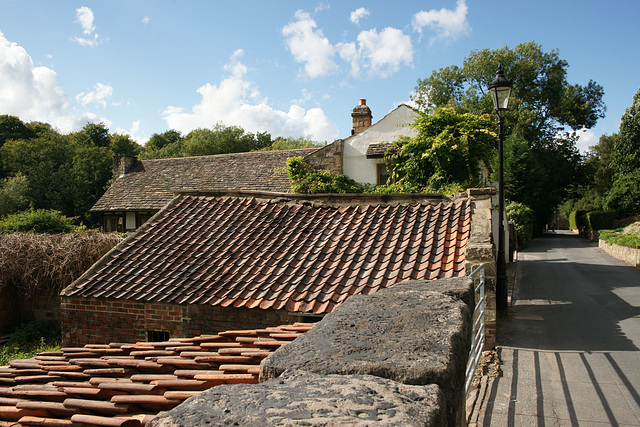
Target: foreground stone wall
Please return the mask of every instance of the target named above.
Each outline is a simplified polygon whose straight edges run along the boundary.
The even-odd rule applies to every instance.
[[[604,251],[613,257],[618,259],[631,265],[637,268],[640,268],[640,249],[636,249],[617,245],[613,244],[609,244],[602,240],[599,240],[599,247]]]
[[[472,280],[466,277],[431,281],[407,281],[371,295],[353,296],[302,336],[265,359],[261,365],[261,385],[218,386],[191,398],[175,409],[157,417],[149,426],[235,425],[368,425],[380,423],[407,426],[451,426],[464,424],[464,373],[471,340],[471,319],[473,300]]]

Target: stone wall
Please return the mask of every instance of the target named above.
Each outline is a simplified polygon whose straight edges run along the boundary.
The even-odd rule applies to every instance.
[[[602,240],[599,240],[599,247],[604,251],[613,257],[618,259],[631,265],[637,268],[640,268],[640,249],[636,249],[617,245],[613,244],[614,245],[609,244]]]
[[[470,237],[465,251],[466,263],[466,273],[470,274],[478,265],[483,265],[485,269],[485,296],[486,300],[485,311],[485,326],[486,338],[484,350],[489,350],[494,348],[496,344],[496,297],[495,293],[497,274],[495,254],[496,252],[492,237],[492,197],[495,193],[495,188],[484,188],[482,189],[470,189],[466,191],[471,199],[472,216]]]
[[[199,305],[185,305],[141,302],[129,300],[117,300],[102,298],[62,297],[61,310],[61,319],[63,346],[70,347],[98,343],[147,341],[147,331],[169,332],[170,337],[189,337],[226,330],[263,328],[281,324],[286,324],[302,321],[302,316],[291,314],[285,311],[271,310],[255,310],[240,308]]]
[[[158,427],[204,425],[363,425],[378,424],[412,426],[452,426],[465,424],[464,391],[465,371],[471,340],[471,318],[473,303],[472,280],[467,277],[428,281],[410,281],[400,283],[371,295],[353,296],[329,314],[311,330],[262,361],[261,368],[261,384],[217,386],[191,398],[176,408],[157,417],[148,425]]]
[[[305,161],[310,165],[317,170],[325,170],[339,175],[343,174],[342,154],[343,152],[343,140],[337,140],[332,143],[325,146],[305,157]]]

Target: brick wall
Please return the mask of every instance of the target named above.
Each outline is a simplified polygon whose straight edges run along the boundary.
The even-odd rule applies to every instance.
[[[149,303],[127,300],[115,300],[100,298],[63,297],[61,304],[61,319],[63,346],[76,346],[97,343],[146,341],[148,330],[169,332],[171,337],[185,337],[217,332],[223,330],[261,328],[300,321],[303,317],[285,311],[188,305]]]

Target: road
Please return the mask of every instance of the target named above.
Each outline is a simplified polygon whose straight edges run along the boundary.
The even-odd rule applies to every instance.
[[[571,426],[640,425],[640,271],[609,256],[592,244],[568,232],[555,232],[534,240],[528,249],[519,253],[511,308],[507,317],[499,320],[498,339],[503,376],[492,381],[487,388],[476,425],[495,426]]]

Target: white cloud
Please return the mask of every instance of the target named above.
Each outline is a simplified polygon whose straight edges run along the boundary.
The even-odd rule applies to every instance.
[[[140,120],[135,120],[132,124],[129,130],[117,127],[114,133],[121,134],[126,134],[130,136],[133,140],[142,145],[149,139],[139,134],[140,128]]]
[[[316,30],[317,24],[307,12],[299,10],[295,14],[295,20],[284,26],[282,30],[282,33],[286,40],[287,46],[297,62],[304,63],[304,71],[310,77],[317,77],[326,75],[336,70],[337,66],[333,60],[335,53],[335,49],[324,35],[321,30]]]
[[[104,109],[106,106],[106,98],[110,97],[113,93],[113,88],[109,85],[105,85],[98,82],[94,87],[93,91],[86,92],[82,92],[76,96],[76,100],[82,104],[83,106],[87,106],[88,104],[95,103],[101,105]]]
[[[370,16],[370,11],[363,7],[361,7],[350,13],[350,21],[355,24],[359,25],[360,20],[366,17]]]
[[[443,9],[438,10],[422,11],[415,14],[413,18],[413,28],[421,34],[423,30],[426,27],[435,32],[434,36],[430,38],[430,43],[434,43],[438,41],[452,41],[470,32],[470,26],[467,20],[468,7],[466,5],[465,0],[457,0],[456,10]]]
[[[576,143],[577,148],[579,149],[581,153],[586,153],[590,151],[590,147],[596,146],[599,142],[599,138],[592,130],[586,129],[582,129],[577,132],[578,137],[579,137]]]
[[[402,64],[411,66],[413,62],[413,48],[410,37],[406,35],[400,30],[389,27],[378,33],[376,29],[361,32],[357,38],[357,43],[339,43],[336,47],[342,59],[350,62],[352,75],[357,75],[363,68],[369,75],[385,78],[399,70]]]
[[[216,85],[208,83],[197,89],[202,98],[199,104],[192,107],[191,112],[187,112],[184,108],[169,106],[163,112],[163,118],[171,129],[175,129],[185,133],[200,127],[213,127],[217,122],[228,126],[237,125],[249,132],[267,131],[273,136],[297,137],[308,136],[315,140],[324,141],[331,141],[337,137],[339,131],[320,108],[305,109],[295,104],[290,105],[288,111],[277,110],[268,105],[266,98],[261,97],[259,92],[247,78],[247,67],[239,61],[244,52],[237,50],[224,68],[231,74]]]
[[[45,66],[35,67],[32,59],[25,49],[14,42],[8,41],[0,31],[0,110],[4,114],[16,115],[23,121],[40,121],[49,123],[63,132],[70,132],[80,129],[87,121],[97,122],[106,120],[91,113],[78,113],[73,110],[67,95],[58,84],[56,72]]]
[[[94,21],[94,15],[92,10],[85,6],[76,9],[76,22],[80,24],[82,28],[82,32],[87,37],[75,37],[74,40],[81,45],[91,47],[97,46],[99,37],[98,33],[93,34],[96,28],[93,23]]]
[[[146,16],[144,17],[143,18],[141,22],[146,25],[150,23],[151,20],[150,17]]]

